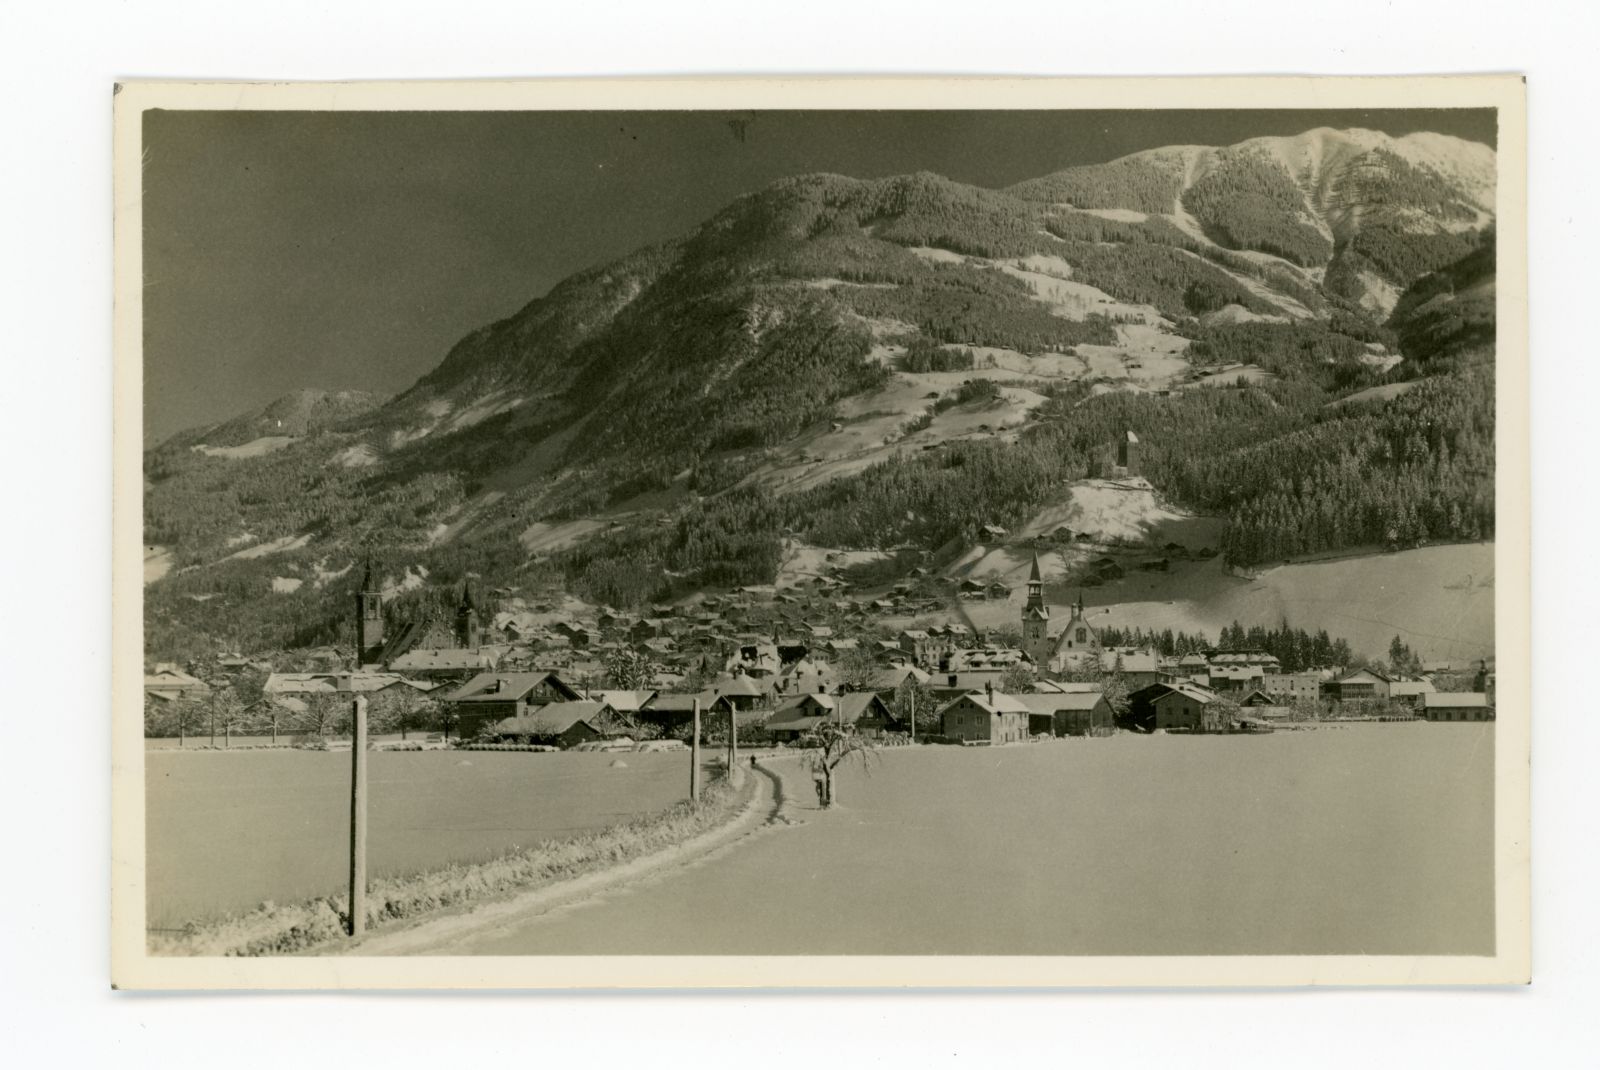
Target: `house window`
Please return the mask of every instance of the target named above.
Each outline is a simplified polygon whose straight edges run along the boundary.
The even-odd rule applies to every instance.
[[[1076,641],[1080,643],[1086,641],[1086,630],[1080,627],[1076,632]]]

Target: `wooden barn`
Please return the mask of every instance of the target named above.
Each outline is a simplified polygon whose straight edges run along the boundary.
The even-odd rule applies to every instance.
[[[1142,732],[1161,731],[1201,732],[1226,731],[1224,713],[1227,708],[1221,696],[1208,688],[1196,684],[1179,682],[1170,684],[1158,683],[1133,692],[1129,697],[1130,708],[1125,724],[1119,726]]]
[[[1077,691],[1062,693],[1036,693],[1013,696],[1030,710],[1029,732],[1033,735],[1076,736],[1108,736],[1114,731],[1112,708],[1101,691]]]

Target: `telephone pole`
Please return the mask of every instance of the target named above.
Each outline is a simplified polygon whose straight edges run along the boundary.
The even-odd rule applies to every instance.
[[[349,908],[350,912],[350,936],[354,938],[363,935],[365,918],[367,808],[367,698],[358,694],[352,701],[353,728],[352,733],[352,756]]]
[[[729,751],[728,774],[730,781],[733,776],[733,770],[737,767],[738,757],[737,726],[737,710],[730,706],[729,715]]]
[[[701,730],[700,707],[700,700],[695,698],[692,703],[693,716],[691,746],[690,796],[692,805],[698,805],[700,790],[700,738]]]

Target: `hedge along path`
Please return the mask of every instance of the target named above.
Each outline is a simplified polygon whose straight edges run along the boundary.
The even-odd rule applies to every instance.
[[[265,904],[253,912],[149,935],[148,948],[152,955],[209,956],[256,956],[360,949],[363,954],[390,953],[378,944],[388,936],[403,937],[396,926],[451,911],[467,910],[511,894],[514,898],[494,905],[497,910],[528,908],[528,900],[548,895],[552,901],[590,894],[607,884],[707,849],[718,834],[758,813],[771,796],[770,779],[735,769],[731,781],[725,773],[702,791],[698,808],[686,800],[665,811],[564,840],[549,842],[481,863],[454,865],[410,876],[375,880],[368,884],[366,922],[368,931],[381,930],[363,941],[351,941],[347,935],[348,905],[346,896],[328,896],[288,905]]]
[[[732,849],[747,836],[774,825],[796,823],[783,817],[783,773],[773,766],[796,760],[788,755],[762,757],[751,776],[743,765],[734,769],[735,787],[721,777],[702,792],[702,799],[721,793],[723,801],[719,816],[710,816],[711,805],[701,808],[707,818],[705,830],[662,848],[574,878],[535,887],[468,912],[423,919],[413,927],[347,943],[343,953],[366,955],[447,954],[454,943],[496,928],[524,925],[531,919],[569,907],[577,907],[604,893],[680,867],[696,864]]]

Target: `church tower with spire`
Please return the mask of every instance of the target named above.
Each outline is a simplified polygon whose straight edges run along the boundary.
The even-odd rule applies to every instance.
[[[461,602],[457,609],[455,621],[455,638],[461,649],[474,650],[480,646],[479,623],[470,590],[470,581],[464,581]]]
[[[355,660],[357,667],[376,661],[384,643],[383,595],[374,579],[370,554],[366,558],[362,580],[356,596],[356,641]]]
[[[1051,653],[1051,644],[1048,636],[1049,610],[1044,598],[1041,564],[1037,554],[1035,554],[1027,584],[1027,598],[1022,615],[1022,648],[1038,670],[1044,669]]]

